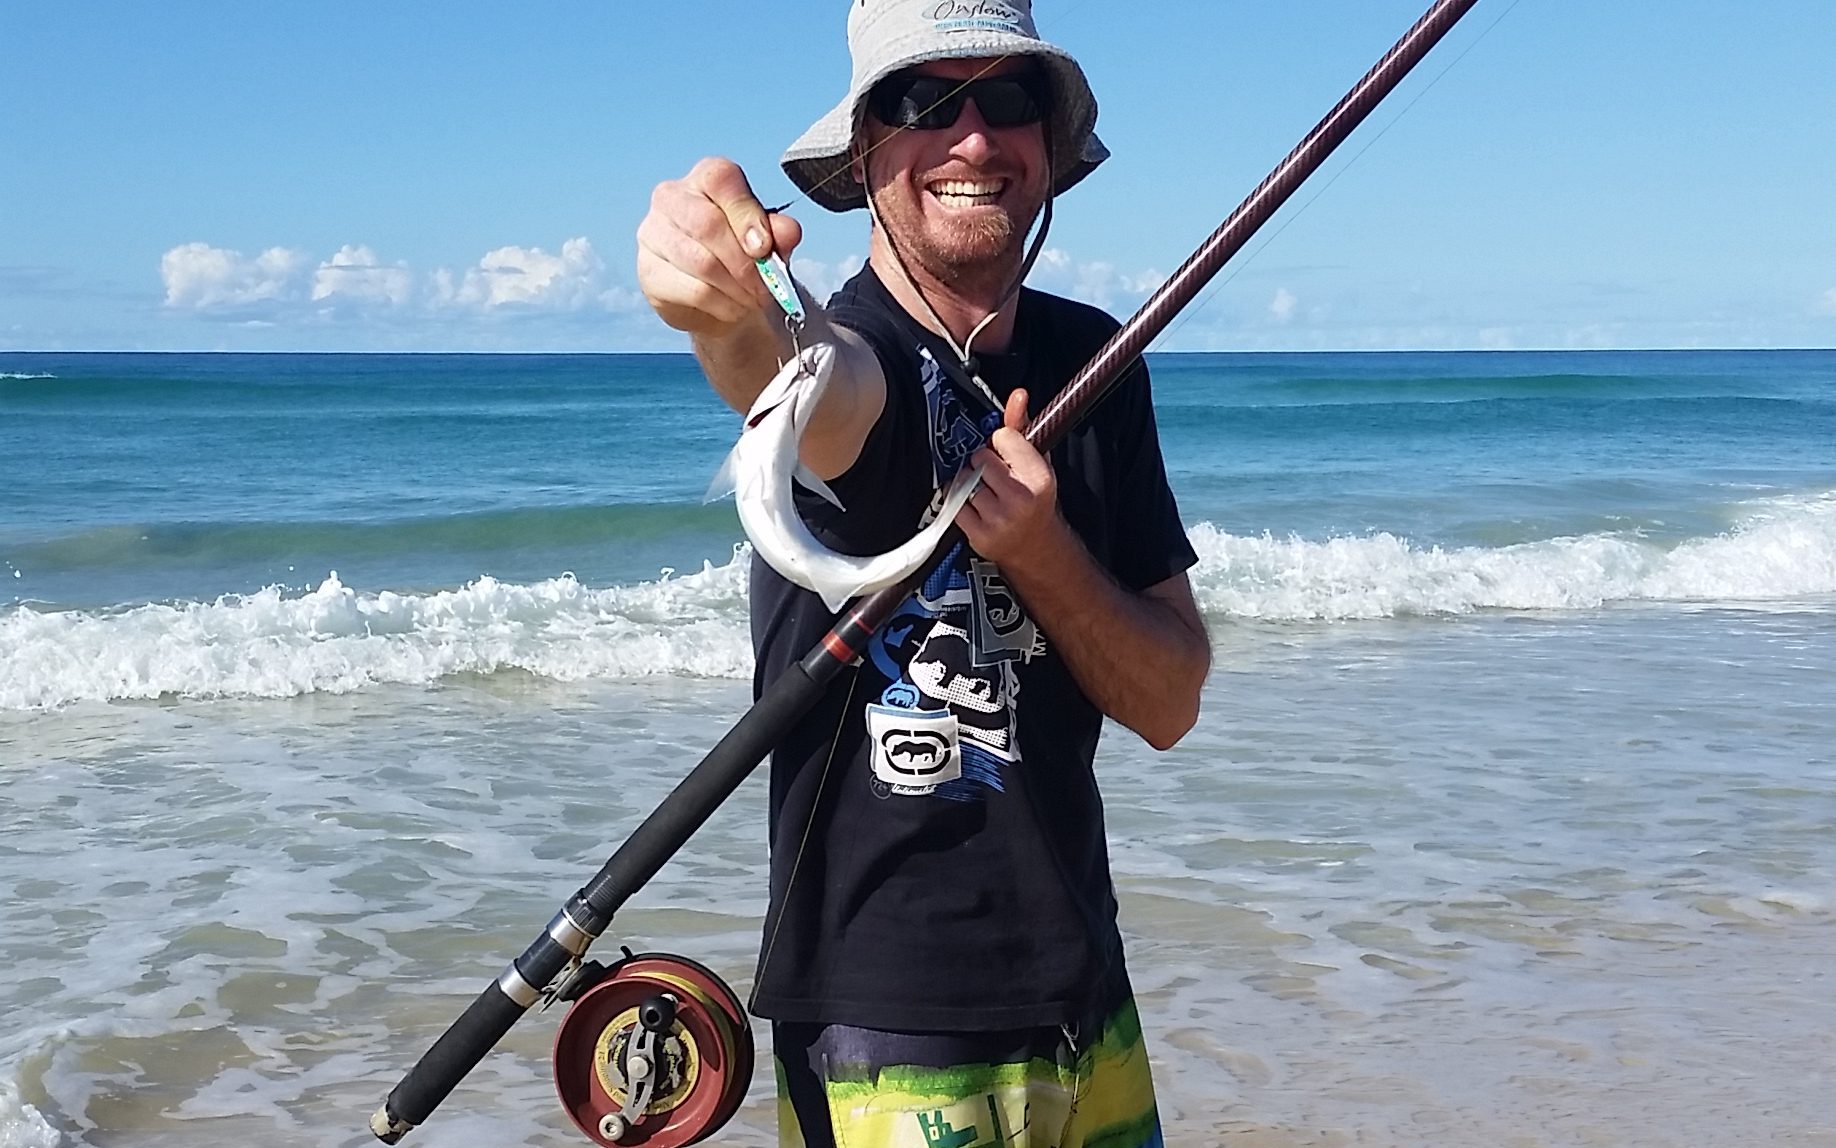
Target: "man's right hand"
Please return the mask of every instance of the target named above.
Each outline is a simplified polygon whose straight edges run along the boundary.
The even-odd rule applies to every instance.
[[[774,315],[777,308],[753,261],[775,252],[786,258],[801,240],[801,225],[786,215],[768,214],[753,193],[742,170],[731,161],[719,157],[701,160],[683,179],[661,183],[653,191],[650,210],[638,228],[638,283],[650,305],[666,324],[698,338],[716,340],[732,336],[763,316]]]

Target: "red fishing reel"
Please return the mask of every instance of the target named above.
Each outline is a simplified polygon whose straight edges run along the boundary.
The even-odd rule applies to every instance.
[[[554,1045],[555,1084],[563,1107],[576,1126],[604,1148],[677,1148],[699,1142],[716,1132],[737,1112],[749,1084],[754,1062],[754,1045],[748,1017],[732,990],[706,967],[685,958],[663,954],[628,955],[578,996],[559,1026]]]

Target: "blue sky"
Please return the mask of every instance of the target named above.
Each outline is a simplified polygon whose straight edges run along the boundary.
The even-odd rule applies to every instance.
[[[634,293],[632,234],[654,184],[713,152],[741,161],[768,203],[792,198],[776,154],[842,94],[847,69],[841,0],[753,5],[724,0],[623,3],[95,3],[0,8],[6,76],[0,110],[0,349],[495,350],[681,350]],[[1161,344],[1164,349],[1836,346],[1836,7],[1827,0],[1485,0]],[[1037,284],[1131,312],[1420,13],[1426,1],[1040,0],[1041,27],[1081,56],[1102,104],[1099,127],[1115,158],[1063,201]],[[831,287],[866,252],[864,215],[834,216],[800,205],[809,236],[794,265],[817,288]]]

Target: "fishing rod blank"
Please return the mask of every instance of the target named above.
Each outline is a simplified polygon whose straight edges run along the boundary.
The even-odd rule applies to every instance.
[[[687,841],[822,696],[828,683],[861,654],[870,638],[962,538],[952,529],[927,562],[905,580],[855,604],[800,662],[787,669],[554,917],[545,931],[490,984],[402,1079],[369,1121],[373,1134],[392,1145],[423,1121],[529,1008],[556,993],[544,990],[579,962],[618,911]],[[1026,437],[1044,454],[1102,399],[1151,342],[1478,0],[1438,0],[1278,165],[1199,248],[1115,334],[1027,428]]]

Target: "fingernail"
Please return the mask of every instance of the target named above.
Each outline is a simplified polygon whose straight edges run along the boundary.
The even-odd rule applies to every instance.
[[[758,254],[763,254],[765,247],[765,243],[762,233],[757,227],[747,230],[744,241],[749,251]]]

